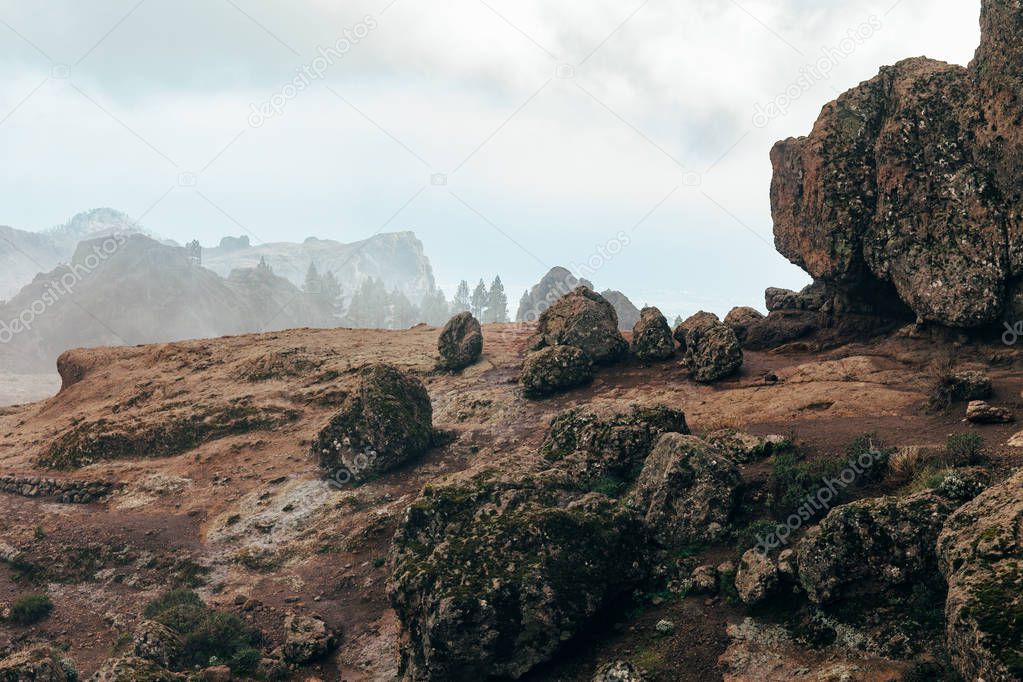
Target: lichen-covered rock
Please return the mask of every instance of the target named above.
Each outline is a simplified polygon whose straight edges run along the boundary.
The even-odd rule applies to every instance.
[[[972,327],[996,321],[1006,306],[1010,292],[1023,271],[1023,130],[1020,126],[1023,50],[1020,40],[1023,6],[1013,0],[984,0],[981,12],[982,40],[976,59],[967,68],[921,58],[899,62],[825,106],[809,137],[780,141],[771,152],[774,171],[771,192],[776,244],[780,252],[815,278],[854,298],[899,300],[921,320],[959,327]]]
[[[15,653],[0,661],[0,682],[77,682],[78,678],[77,670],[72,662],[61,655],[57,650],[45,645],[38,645]]]
[[[835,508],[800,540],[797,550],[797,560],[800,582],[812,601],[821,605],[833,602],[848,594],[876,593],[936,574],[937,570],[935,543],[947,516],[955,507],[954,503],[931,492],[923,492],[905,498],[885,497],[861,500]]]
[[[749,328],[754,324],[764,319],[764,315],[753,307],[735,307],[727,314],[723,323],[732,328],[741,343],[745,342]]]
[[[557,300],[541,315],[538,324],[536,347],[573,346],[583,351],[597,365],[612,364],[621,360],[627,355],[628,345],[618,329],[618,318],[613,306],[605,299],[587,287],[579,287]]]
[[[676,326],[673,332],[674,339],[680,344],[682,353],[687,350],[687,342],[689,334],[694,331],[704,331],[722,323],[716,314],[704,311],[699,311]]]
[[[550,658],[566,640],[580,631],[601,608],[636,585],[646,574],[644,533],[640,518],[600,494],[581,496],[546,486],[541,478],[530,477],[517,481],[499,481],[483,477],[442,487],[428,486],[407,512],[391,547],[390,601],[407,633],[402,658],[404,678],[416,681],[472,682],[493,677],[517,678]]]
[[[665,360],[671,358],[675,352],[675,342],[670,328],[664,315],[656,307],[645,307],[641,312],[641,317],[634,327],[631,346],[633,354],[643,362]]]
[[[323,621],[317,618],[289,613],[285,620],[285,639],[282,649],[282,657],[285,662],[298,665],[303,665],[327,656],[337,644],[337,637],[335,632]]]
[[[992,381],[987,375],[979,371],[965,371],[953,373],[949,378],[949,388],[952,400],[957,401],[966,401],[985,400],[991,397],[993,390]]]
[[[685,344],[686,352],[686,363],[694,380],[703,383],[711,383],[730,376],[739,370],[743,362],[743,352],[735,333],[729,326],[720,323],[708,326],[699,326],[687,331]]]
[[[454,371],[461,370],[475,363],[480,358],[483,348],[483,335],[479,321],[469,312],[463,312],[451,318],[443,328],[438,341],[438,349],[441,359],[439,363],[439,368]]]
[[[173,672],[152,661],[135,656],[123,656],[109,659],[103,663],[94,675],[90,678],[90,682],[183,682],[188,679],[187,675]]]
[[[626,661],[616,661],[599,667],[591,682],[645,682],[645,678],[641,674],[636,666],[630,662]]]
[[[725,531],[737,504],[741,478],[735,465],[723,453],[696,437],[668,432],[659,438],[647,459],[634,488],[629,495],[629,503],[642,513],[648,526],[661,544],[671,546],[714,541],[720,538]]]
[[[956,511],[948,518],[936,544],[940,569],[949,584],[945,611],[947,647],[955,666],[964,679],[1000,682],[1023,679],[1023,471],[989,489]]]
[[[789,442],[783,436],[773,436],[763,437],[734,429],[729,428],[716,431],[704,436],[704,440],[724,452],[735,463],[748,463],[758,461],[772,455],[776,449],[784,446]]]
[[[169,628],[158,622],[150,620],[145,620],[137,626],[132,641],[132,649],[135,656],[154,662],[161,666],[166,667],[170,666],[182,653],[182,642],[180,637]]]
[[[631,483],[638,475],[646,458],[661,434],[670,432],[688,434],[689,430],[683,412],[659,405],[652,406],[632,405],[626,408],[609,408],[591,407],[574,409],[561,413],[551,422],[539,451],[545,462],[567,475],[568,479],[585,488],[599,482],[616,486]]]
[[[572,346],[563,345],[543,349],[529,355],[524,364],[520,380],[526,398],[538,398],[551,395],[587,384],[593,379],[593,361],[584,351]]]
[[[388,470],[421,455],[429,449],[433,440],[432,407],[428,393],[420,381],[392,366],[380,364],[363,370],[357,389],[345,399],[339,412],[317,436],[311,450],[329,476],[336,476],[340,471],[357,481]]]
[[[774,560],[765,553],[752,548],[744,553],[739,562],[735,578],[735,588],[741,600],[749,606],[755,606],[763,602],[776,591],[780,583],[780,572]]]
[[[975,400],[968,403],[966,413],[966,419],[972,423],[981,424],[999,424],[1010,423],[1016,420],[1013,413],[1006,408],[994,406],[982,400]]]

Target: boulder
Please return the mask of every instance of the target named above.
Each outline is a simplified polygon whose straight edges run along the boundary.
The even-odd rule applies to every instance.
[[[132,650],[135,656],[155,663],[164,667],[168,667],[179,658],[182,652],[182,645],[181,638],[169,628],[158,622],[150,620],[144,620],[136,628],[132,642]]]
[[[318,433],[311,450],[319,459],[321,467],[333,478],[361,480],[386,471],[423,454],[430,448],[433,440],[432,409],[429,395],[419,380],[392,366],[380,364],[362,370],[357,389],[346,397],[338,414]]]
[[[670,328],[664,315],[656,307],[646,307],[641,312],[641,317],[634,327],[631,346],[633,354],[640,360],[645,362],[665,360],[671,358],[675,352],[675,342]]]
[[[788,310],[819,311],[824,308],[830,299],[830,293],[824,285],[815,282],[805,287],[799,292],[786,289],[774,288],[768,288],[765,292],[765,305],[769,312]]]
[[[579,287],[586,287],[593,290],[593,285],[588,280],[578,278],[565,268],[561,267],[554,267],[535,285],[522,296],[516,316],[516,322],[537,322],[542,315],[555,301]]]
[[[1014,415],[1006,408],[993,406],[986,402],[981,400],[975,400],[968,403],[966,413],[966,419],[970,422],[978,424],[1000,424],[1011,423],[1015,421]]]
[[[748,350],[769,350],[799,340],[817,332],[821,327],[821,314],[817,312],[796,310],[771,311],[768,316],[761,320],[750,324],[747,328],[742,347]]]
[[[93,675],[89,682],[183,682],[188,679],[187,675],[173,672],[155,662],[135,656],[128,656],[107,659]]]
[[[686,333],[686,363],[694,380],[701,383],[710,383],[729,377],[741,368],[743,361],[743,353],[735,332],[729,327],[719,322],[711,326],[694,328]]]
[[[775,593],[780,583],[780,572],[774,560],[767,554],[751,548],[741,556],[735,578],[735,587],[740,599],[749,606],[755,606],[763,602]]]
[[[587,354],[578,348],[564,345],[543,349],[528,356],[524,364],[520,380],[526,398],[538,398],[551,395],[587,384],[593,379],[593,362]]]
[[[761,460],[772,455],[777,448],[783,447],[789,442],[785,437],[775,435],[766,437],[758,436],[734,429],[730,428],[716,431],[704,436],[704,440],[726,454],[734,463],[749,463]]]
[[[544,461],[554,469],[564,473],[567,479],[587,488],[599,482],[622,485],[634,482],[659,435],[670,432],[688,434],[689,430],[682,412],[663,406],[632,405],[624,408],[589,407],[573,409],[560,414],[551,422],[539,451]]]
[[[697,594],[715,594],[718,589],[718,572],[716,567],[708,564],[696,567],[692,572],[690,576],[691,584],[691,592]]]
[[[44,645],[38,645],[12,654],[0,661],[0,682],[76,682],[78,678],[77,671],[73,663],[54,648]]]
[[[511,482],[480,477],[444,486],[428,486],[409,508],[395,536],[390,555],[391,575],[388,587],[391,602],[407,634],[402,653],[402,671],[406,680],[468,682],[496,677],[517,678],[553,656],[561,644],[582,630],[605,605],[630,590],[647,575],[641,519],[596,492],[583,497],[546,485],[542,478],[528,476]]]
[[[614,307],[618,317],[619,327],[619,331],[629,331],[638,323],[641,317],[641,312],[629,298],[624,293],[614,290],[606,290],[599,293]]]
[[[757,310],[751,307],[734,307],[726,316],[723,323],[732,328],[741,344],[745,341],[750,326],[764,319],[764,315]]]
[[[937,574],[935,545],[945,519],[956,504],[929,491],[903,498],[885,497],[861,500],[832,509],[819,525],[810,529],[800,541],[796,552],[800,582],[812,601],[818,604],[827,604],[853,594],[881,593]]]
[[[666,433],[659,438],[646,460],[635,486],[629,495],[629,503],[642,514],[653,535],[662,545],[671,546],[711,542],[723,537],[738,501],[741,478],[736,466],[723,453],[696,437],[674,433]]]
[[[784,256],[849,299],[894,302],[920,320],[956,327],[973,327],[996,322],[1009,303],[1023,271],[1023,131],[1019,93],[1023,88],[1022,4],[1005,0],[985,0],[981,5],[981,46],[968,68],[923,58],[909,59],[881,69],[878,76],[855,87],[824,108],[809,136],[780,141],[771,152],[774,174],[770,191],[776,245]]]
[[[946,644],[954,666],[964,679],[1000,682],[1023,679],[1023,523],[1023,470],[1001,484],[992,487],[953,513],[946,522],[936,544],[940,569],[949,584],[946,606]]]
[[[645,679],[636,666],[627,661],[616,661],[600,666],[592,679],[592,682],[645,682]]]
[[[324,621],[314,617],[298,615],[289,612],[285,620],[285,639],[282,649],[282,658],[287,663],[299,665],[304,665],[327,656],[337,644],[337,635]]]
[[[681,346],[683,352],[687,350],[687,340],[690,332],[697,331],[704,331],[713,327],[721,323],[717,315],[704,311],[699,311],[682,322],[674,329],[673,334],[674,338]]]
[[[480,358],[483,347],[483,336],[480,324],[470,312],[463,312],[451,318],[443,328],[438,341],[438,348],[441,358],[439,365],[441,369],[455,371],[463,369],[475,363]]]
[[[613,306],[600,295],[585,287],[580,287],[560,298],[543,313],[539,320],[536,340],[533,347],[538,349],[544,347],[573,346],[585,352],[593,362],[599,365],[612,364],[621,360],[627,355],[628,345],[618,329],[618,318]]]
[[[984,372],[974,371],[953,372],[949,377],[949,390],[952,401],[967,401],[986,400],[992,396],[993,390],[991,379]]]

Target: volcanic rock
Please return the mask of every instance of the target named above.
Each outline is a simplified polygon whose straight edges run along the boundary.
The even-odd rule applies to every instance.
[[[764,319],[764,315],[757,310],[751,307],[734,307],[726,316],[723,323],[732,328],[741,343],[745,342],[748,330],[754,324]]]
[[[543,349],[528,356],[524,364],[520,380],[526,398],[540,398],[587,384],[593,379],[593,364],[588,355],[578,348],[566,345],[562,345]]]
[[[523,322],[536,322],[549,307],[556,301],[579,287],[586,287],[592,290],[594,285],[587,280],[578,278],[565,268],[561,267],[554,267],[535,285],[525,294],[521,300],[516,316],[516,321]]]
[[[982,400],[974,400],[967,405],[966,416],[967,420],[973,423],[982,424],[1001,424],[1014,422],[1015,418],[1011,411],[1006,408],[994,406]]]
[[[613,364],[626,356],[629,346],[618,330],[618,318],[613,306],[602,297],[586,287],[580,287],[559,299],[541,315],[538,324],[536,347],[573,346],[583,351],[597,365]]]
[[[439,338],[438,347],[441,357],[440,368],[456,371],[474,364],[480,357],[483,347],[483,336],[480,324],[470,312],[463,312],[450,319],[444,327]]]
[[[646,307],[641,312],[641,318],[634,327],[631,346],[633,354],[642,361],[652,361],[665,360],[673,356],[675,352],[675,342],[670,328],[664,315],[656,307]]]

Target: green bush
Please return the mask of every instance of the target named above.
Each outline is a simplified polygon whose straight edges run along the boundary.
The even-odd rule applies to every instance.
[[[47,595],[41,594],[30,594],[17,600],[12,606],[9,621],[21,625],[30,625],[38,622],[49,616],[53,609],[53,603]]]
[[[984,443],[983,438],[978,434],[969,432],[950,435],[947,440],[945,448],[946,462],[949,466],[955,467],[975,464],[979,462],[981,453]]]
[[[261,639],[258,631],[248,625],[235,614],[225,613],[209,609],[195,592],[185,589],[176,589],[165,593],[149,604],[144,611],[145,616],[161,623],[181,635],[183,644],[180,660],[175,662],[179,669],[187,669],[195,666],[206,667],[212,663],[228,665],[236,675],[251,673],[258,665],[262,657],[257,647]]]

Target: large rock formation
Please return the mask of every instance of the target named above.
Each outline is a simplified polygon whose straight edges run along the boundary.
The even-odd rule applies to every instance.
[[[826,105],[810,136],[778,142],[771,154],[774,170],[771,193],[777,249],[785,256],[834,290],[836,303],[891,313],[912,311],[920,319],[961,328],[991,323],[1014,306],[1023,276],[1023,170],[1023,6],[1016,0],[983,0],[981,13],[982,43],[973,62],[966,68],[922,58],[910,59],[882,69],[880,74]],[[886,306],[889,300],[903,305]]]
[[[1023,471],[1015,476],[983,493],[950,516],[938,540],[937,549],[941,570],[948,582],[948,595],[945,609],[947,646],[954,664],[965,680],[983,679],[992,682],[1023,679]]]

